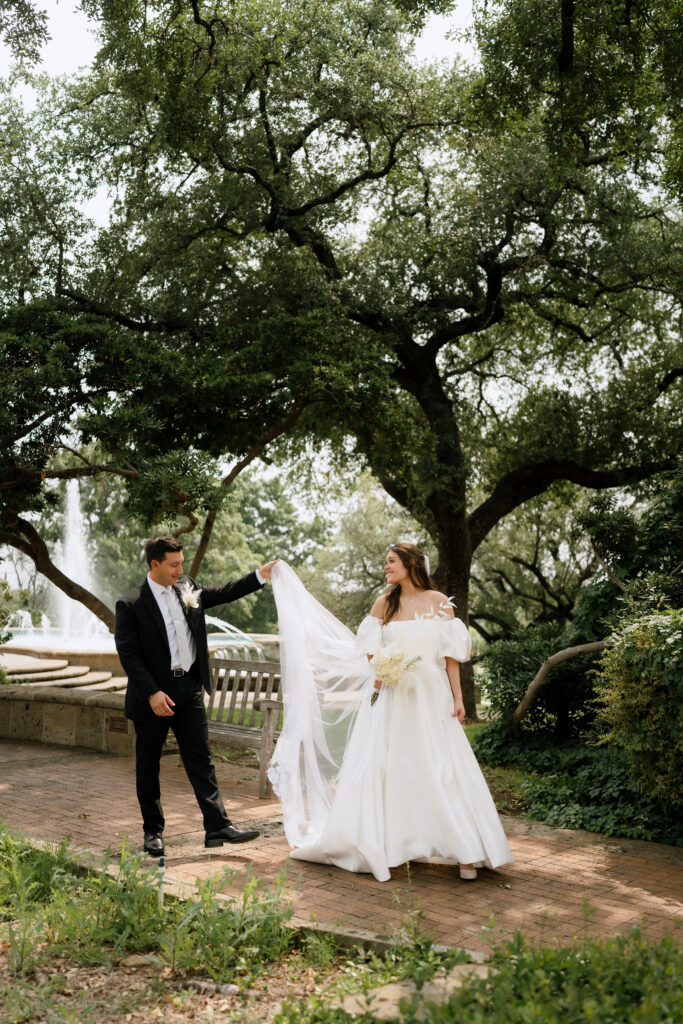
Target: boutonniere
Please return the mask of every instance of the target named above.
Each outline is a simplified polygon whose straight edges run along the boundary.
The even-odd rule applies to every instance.
[[[198,609],[200,606],[200,599],[201,589],[194,590],[189,582],[186,581],[179,585],[178,590],[179,595],[185,614],[189,614],[190,609]]]

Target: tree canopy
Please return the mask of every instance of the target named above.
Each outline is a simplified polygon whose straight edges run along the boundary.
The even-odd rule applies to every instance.
[[[48,38],[46,13],[30,0],[0,0],[0,42],[6,45],[16,59],[30,63],[36,63],[40,58],[40,50]]]
[[[85,8],[100,24],[101,48],[94,68],[75,82],[47,86],[32,122],[8,108],[0,209],[9,228],[0,246],[0,267],[9,304],[41,298],[59,313],[108,325],[117,346],[128,346],[121,367],[132,391],[101,414],[88,438],[123,454],[139,473],[139,506],[158,516],[191,470],[228,452],[239,461],[275,435],[330,444],[346,459],[361,459],[434,541],[438,554],[437,578],[467,622],[472,558],[499,523],[561,481],[593,489],[630,486],[673,466],[681,440],[678,333],[681,311],[681,226],[677,195],[678,130],[673,116],[681,78],[668,41],[673,16],[664,3],[545,4],[537,0],[480,4],[474,21],[482,67],[420,65],[411,53],[413,35],[430,6],[351,0],[258,0],[248,3],[86,1]],[[100,230],[83,222],[78,203],[105,182],[114,200],[111,222]],[[187,514],[216,504],[217,493],[185,486]],[[26,154],[20,172],[11,140]]]

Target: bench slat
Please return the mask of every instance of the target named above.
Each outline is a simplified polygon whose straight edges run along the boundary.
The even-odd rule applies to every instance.
[[[263,673],[260,672],[256,674],[254,682],[253,695],[251,703],[249,707],[248,724],[253,727],[256,727],[256,713],[255,704],[259,697],[261,691],[263,679]]]

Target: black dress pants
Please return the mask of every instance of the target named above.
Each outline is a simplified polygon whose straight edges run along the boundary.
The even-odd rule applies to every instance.
[[[173,716],[156,716],[150,711],[150,718],[134,722],[136,734],[136,786],[145,832],[162,833],[165,822],[161,801],[159,772],[162,749],[170,727],[175,735],[184,767],[202,813],[205,831],[216,831],[230,823],[219,792],[215,770],[210,755],[207,720],[201,683],[194,675],[187,674],[177,678],[170,677],[163,689],[175,703]]]

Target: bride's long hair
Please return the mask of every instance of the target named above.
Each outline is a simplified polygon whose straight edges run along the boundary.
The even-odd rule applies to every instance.
[[[409,578],[417,589],[426,590],[437,590],[436,585],[430,575],[427,566],[426,557],[422,550],[415,545],[408,543],[400,543],[392,546],[388,549],[397,555],[408,572]],[[387,598],[383,621],[385,625],[398,613],[401,591],[400,583],[391,586],[389,590],[384,593]]]

